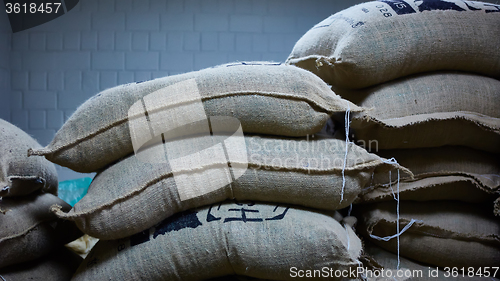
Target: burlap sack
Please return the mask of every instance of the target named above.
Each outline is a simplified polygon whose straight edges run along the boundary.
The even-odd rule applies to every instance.
[[[356,269],[358,265],[361,252],[361,242],[350,226],[343,226],[329,215],[287,206],[262,203],[222,203],[178,214],[145,231],[125,239],[109,241],[100,240],[78,269],[72,281],[87,280],[173,280],[202,280],[215,277],[235,274],[275,280],[295,280],[294,272],[300,270],[319,271],[324,268],[328,271]],[[324,279],[317,276],[314,280],[337,280],[323,275]]]
[[[422,1],[374,1],[360,4],[334,14],[316,25],[299,39],[288,58],[287,63],[299,66],[315,73],[329,84],[346,88],[361,88],[374,85],[411,74],[439,70],[457,70],[477,73],[500,78],[500,54],[497,49],[500,44],[500,5],[496,5],[479,2],[452,0],[426,0]]]
[[[476,204],[453,201],[442,201],[422,202],[400,201],[400,231],[413,220],[417,220],[404,232],[399,237],[400,249],[400,256],[431,265],[443,267],[491,267],[500,265],[500,222],[493,215],[491,209],[485,208],[483,204]],[[359,220],[358,230],[360,234],[377,245],[392,252],[397,254],[397,238],[393,238],[388,241],[381,241],[380,237],[389,237],[397,233],[396,228],[397,223],[396,202],[383,202],[374,204],[356,205],[354,211]],[[375,238],[370,235],[379,237]]]
[[[83,232],[100,239],[116,239],[132,235],[151,227],[162,220],[177,212],[229,199],[280,202],[300,205],[320,209],[335,210],[349,206],[374,173],[385,173],[400,166],[392,164],[360,147],[350,143],[346,154],[346,140],[332,138],[300,139],[284,139],[269,137],[245,136],[243,142],[246,146],[245,155],[248,161],[247,169],[242,171],[237,167],[240,163],[230,162],[230,170],[223,170],[228,167],[227,159],[218,166],[213,163],[192,163],[189,167],[174,174],[169,163],[155,164],[141,162],[136,156],[129,157],[108,168],[96,176],[90,186],[87,194],[67,213],[56,210],[59,217],[75,221],[78,226]],[[183,143],[192,139],[185,139],[168,144],[174,149],[190,155]],[[183,175],[188,177],[189,187],[178,188],[179,180]],[[222,182],[226,178],[232,179],[234,174],[242,174],[232,182]],[[221,182],[215,189],[208,191],[213,182]],[[194,153],[205,148],[200,145],[192,148]],[[185,195],[202,190],[194,196]],[[231,146],[228,151],[235,150]]]
[[[172,100],[159,100],[155,107],[156,112],[167,112],[172,108],[183,106],[183,112],[198,113],[198,108],[203,100],[202,106],[207,116],[230,116],[240,120],[244,133],[257,133],[290,136],[304,136],[320,131],[330,115],[336,112],[359,111],[358,107],[334,94],[323,81],[311,73],[295,66],[269,64],[232,64],[174,76],[161,78],[141,83],[133,83],[112,88],[104,91],[83,103],[57,133],[53,141],[46,148],[31,150],[30,155],[44,155],[53,162],[80,172],[93,172],[133,152],[131,137],[129,130],[128,115],[129,109],[143,98],[153,93],[167,93]],[[183,101],[182,96],[191,95],[195,92],[201,96],[199,100]],[[163,117],[164,122],[177,122],[177,115]],[[182,83],[193,79],[194,87],[188,87]],[[146,129],[149,124],[143,124]]]
[[[42,257],[36,260],[0,269],[0,280],[5,281],[24,281],[28,280],[39,281],[68,281],[76,271],[83,259],[74,253],[62,247],[47,256]]]
[[[382,150],[376,153],[381,157],[388,158],[394,157],[398,163],[411,171],[415,177],[411,178],[406,175],[400,175],[399,187],[401,200],[427,201],[432,200],[457,200],[469,202],[493,202],[500,192],[500,159],[497,155],[465,147],[455,146],[447,146],[436,148],[405,149],[391,150]],[[360,195],[356,202],[361,203],[380,201],[392,201],[396,193],[397,173],[391,173],[391,178],[386,174],[375,175],[370,184]]]
[[[407,259],[402,257],[399,258],[400,262],[399,273],[397,268],[398,264],[398,259],[397,255],[384,250],[370,243],[365,243],[363,249],[365,254],[370,255],[376,262],[382,266],[386,277],[391,274],[396,280],[421,281],[441,281],[468,280],[486,280],[495,281],[500,280],[491,276],[495,271],[495,269],[487,269],[488,273],[484,272],[484,270],[471,272],[468,269],[463,273],[457,270],[457,275],[449,269],[445,269],[442,267],[430,267]],[[395,280],[390,278],[368,278],[369,281],[376,280]],[[386,273],[389,269],[392,273]],[[480,276],[479,274],[483,274],[484,276]],[[490,277],[485,277],[487,274]]]
[[[57,189],[58,185],[57,172],[54,165],[45,159],[38,157],[34,157],[28,158],[27,152],[29,148],[41,148],[37,141],[20,129],[4,120],[0,119],[0,197],[4,197],[24,195],[28,194],[40,189],[46,192],[52,193],[57,195]]]
[[[56,204],[62,206],[62,210],[70,210],[72,207],[54,195],[48,193],[38,195],[37,193],[27,196],[12,198],[4,198],[0,203],[1,212],[0,213],[0,268],[11,265],[35,259],[45,255],[57,248],[76,239],[82,234],[72,222],[60,220],[50,211],[50,206]]]
[[[355,136],[359,141],[367,143],[376,142],[379,149],[417,148],[422,147],[436,147],[446,145],[461,145],[491,152],[500,153],[500,100],[500,81],[490,78],[471,74],[447,72],[435,72],[404,78],[359,91],[359,105],[371,109],[361,114],[353,114],[351,126]]]

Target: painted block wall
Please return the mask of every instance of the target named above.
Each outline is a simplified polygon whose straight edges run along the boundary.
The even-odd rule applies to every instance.
[[[6,120],[10,120],[11,113],[10,104],[11,97],[10,72],[10,62],[11,40],[12,33],[10,27],[6,14],[2,14],[0,17],[0,118]]]
[[[5,12],[0,11],[0,85],[1,97],[0,118],[6,119],[32,135],[43,145],[48,145],[55,133],[81,103],[102,90],[121,84],[188,72],[232,61],[264,60],[284,62],[297,40],[311,27],[333,13],[363,1],[284,0],[80,0],[79,4],[65,15],[35,28],[12,34]],[[64,180],[86,176],[58,166],[59,179]]]

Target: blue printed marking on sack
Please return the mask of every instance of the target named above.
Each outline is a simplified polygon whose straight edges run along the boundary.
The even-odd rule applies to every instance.
[[[234,202],[234,204],[219,204],[216,208],[214,204],[209,207],[206,219],[208,223],[221,220],[224,223],[239,221],[246,223],[257,222],[283,220],[290,207],[286,207],[277,205],[267,214],[255,206],[255,203],[251,202],[244,203]],[[174,215],[162,221],[154,227],[153,239],[156,239],[160,235],[164,235],[169,232],[174,231],[178,231],[185,228],[196,228],[202,225],[197,216],[198,212],[192,210],[188,210]],[[130,245],[131,247],[150,241],[150,231],[149,229],[133,235],[130,238]],[[236,214],[222,218],[222,215],[218,217],[213,214],[219,212],[222,205],[231,207],[227,209],[227,211]],[[125,244],[120,244],[118,251],[125,249]]]
[[[480,2],[468,1],[457,1],[455,3],[447,1],[441,0],[416,0],[415,2],[418,7],[420,12],[426,11],[443,10],[447,10],[460,11],[460,12],[469,10],[470,11],[480,11],[484,10],[486,12],[484,13],[500,12],[500,5],[493,4]],[[460,3],[465,5],[466,8],[458,6],[456,3]]]
[[[339,19],[343,20],[350,24],[352,28],[356,28],[361,26],[364,25],[364,22],[355,20],[351,18],[346,17],[341,14],[336,14],[331,16],[317,24],[311,29],[326,27],[330,26],[333,22]]]
[[[252,208],[255,204],[253,203],[240,203],[234,202],[238,207],[241,206],[241,208],[229,208],[228,211],[237,213],[236,215],[227,217],[224,218],[223,223],[231,222],[236,221],[241,221],[245,223],[250,222],[261,222],[265,220],[282,220],[290,207],[283,207],[284,211],[276,215],[276,212],[280,206],[278,204],[273,210],[273,216],[269,217],[263,216],[259,210]],[[209,222],[222,219],[222,217],[217,217],[212,213],[213,207],[211,206],[207,214],[207,222]],[[220,204],[216,210],[220,210],[221,205]]]
[[[481,10],[480,8],[474,7],[465,1],[464,2],[465,4],[469,10],[476,11]]]
[[[383,2],[389,5],[398,15],[402,15],[407,14],[416,13],[416,12],[408,3],[404,1],[390,0],[381,0],[381,2]]]
[[[164,235],[166,233],[173,231],[178,231],[185,228],[195,228],[202,225],[197,216],[197,212],[193,211],[188,211],[176,214],[166,219],[160,223],[155,227],[155,231],[153,235],[153,239],[160,235]]]
[[[489,10],[485,10],[486,13],[489,13],[500,12],[500,5],[490,4],[486,4],[485,2],[484,6],[491,7],[495,8],[491,10],[487,9]]]
[[[420,12],[424,11],[443,10],[444,10],[467,11],[454,3],[441,0],[420,0],[422,3],[418,5],[419,10]]]
[[[480,2],[468,1],[464,1],[466,0],[452,2],[444,0],[414,0],[415,5],[418,7],[419,12],[430,11],[446,11],[448,10],[461,12],[469,10],[470,11],[483,11],[483,9],[485,13],[491,13],[500,12],[500,5],[493,4]],[[379,0],[379,2],[385,3],[391,7],[398,15],[411,14],[416,12],[412,6],[405,1],[401,0]],[[465,5],[465,8],[457,4]]]
[[[314,26],[313,27],[312,29],[324,27],[327,27],[331,25],[335,20],[334,15],[331,15],[331,16],[322,21]]]
[[[153,234],[153,239],[160,235],[173,231],[178,231],[185,228],[195,228],[202,225],[197,216],[197,212],[189,210],[189,211],[182,212],[174,215],[164,220],[155,226],[155,230]],[[135,234],[130,237],[130,247],[134,246],[150,241],[150,233],[148,229],[136,234]]]
[[[280,220],[284,218],[286,214],[289,209],[289,207],[286,207],[284,211],[280,214],[270,218],[266,218],[266,220]],[[274,213],[278,209],[279,205],[277,205],[273,211]]]

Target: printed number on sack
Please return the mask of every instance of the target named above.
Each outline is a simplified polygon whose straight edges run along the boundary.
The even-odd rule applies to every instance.
[[[386,17],[391,17],[392,15],[387,8],[386,8],[382,5],[377,5],[376,8],[378,8],[381,13]]]

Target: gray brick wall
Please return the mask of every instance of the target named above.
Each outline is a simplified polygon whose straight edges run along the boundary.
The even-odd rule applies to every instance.
[[[11,35],[10,26],[6,14],[0,16],[0,119],[10,120],[11,112],[11,84],[10,61],[9,57],[11,50]]]
[[[79,4],[67,14],[43,25],[12,35],[6,13],[0,11],[0,88],[1,92],[0,117],[13,123],[32,135],[44,146],[51,141],[55,133],[80,104],[100,91],[121,84],[187,72],[237,60],[261,60],[284,61],[295,43],[309,28],[331,14],[362,1],[290,0],[81,0]],[[60,181],[85,176],[58,166]]]

